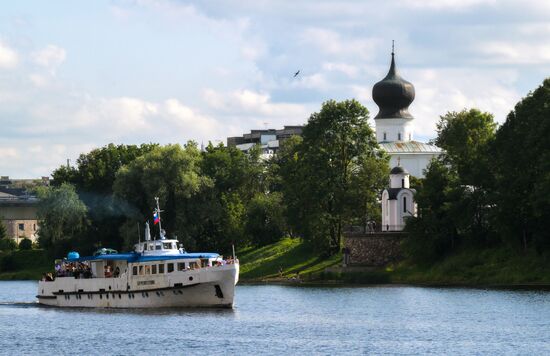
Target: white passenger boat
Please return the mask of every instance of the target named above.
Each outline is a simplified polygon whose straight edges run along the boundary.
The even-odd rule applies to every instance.
[[[180,307],[221,307],[232,308],[234,299],[235,289],[239,274],[239,263],[236,258],[224,259],[218,253],[189,253],[179,246],[176,239],[166,239],[159,222],[160,239],[151,241],[148,223],[145,230],[145,241],[137,243],[132,253],[108,253],[116,251],[103,250],[93,256],[81,257],[75,252],[69,253],[68,258],[62,261],[60,265],[56,264],[57,276],[44,278],[39,282],[37,296],[39,303],[50,306],[67,307],[143,308]],[[160,214],[157,201],[156,214]]]

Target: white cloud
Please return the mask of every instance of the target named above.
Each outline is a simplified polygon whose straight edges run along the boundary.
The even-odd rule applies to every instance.
[[[493,5],[497,3],[497,0],[402,0],[403,4],[416,8],[422,8],[445,9],[449,8],[452,9],[461,9],[473,7],[483,5]]]
[[[17,149],[13,147],[0,147],[0,157],[2,157],[4,159],[13,159],[18,157],[19,155]]]
[[[0,68],[4,68],[7,69],[16,67],[19,61],[17,52],[1,41],[0,42]]]
[[[344,63],[325,62],[327,63],[323,63],[322,68],[327,71],[330,71],[339,72],[343,73],[349,77],[353,78],[353,77],[357,76],[359,70],[356,66],[345,63]]]
[[[491,63],[522,64],[547,64],[550,60],[550,45],[545,41],[538,42],[512,41],[490,41],[483,43],[479,43],[477,46],[478,51],[488,56],[487,60]]]
[[[249,116],[284,117],[294,118],[299,116],[307,118],[308,114],[303,105],[288,103],[273,103],[268,93],[249,90],[240,90],[227,93],[221,93],[211,89],[207,89],[203,91],[203,98],[210,107],[220,111],[237,115]]]
[[[493,70],[489,71],[477,69],[441,68],[409,71],[410,81],[415,85],[416,97],[409,110],[415,118],[414,124],[417,136],[426,137],[434,137],[435,124],[439,120],[439,116],[443,115],[450,111],[459,111],[466,108],[475,108],[492,113],[497,121],[502,123],[509,112],[521,97],[520,93],[515,90],[509,85],[509,81],[514,81],[518,78],[515,72],[507,70]]]
[[[54,68],[58,66],[64,62],[66,58],[66,50],[60,47],[53,45],[49,45],[44,48],[38,51],[32,53],[32,58],[35,64],[45,67],[50,68]]]
[[[341,58],[345,56],[357,56],[363,60],[370,59],[374,57],[375,50],[380,42],[380,39],[366,37],[356,38],[344,38],[339,33],[332,30],[321,28],[306,28],[301,35],[301,41],[305,44],[309,44],[315,47],[319,51],[323,53]]]

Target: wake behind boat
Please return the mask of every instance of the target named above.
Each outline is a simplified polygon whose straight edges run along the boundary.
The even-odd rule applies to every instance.
[[[39,303],[50,306],[69,307],[143,308],[176,307],[221,307],[232,308],[235,289],[239,274],[239,262],[236,258],[225,259],[217,253],[189,253],[179,246],[177,239],[166,239],[160,223],[160,211],[157,197],[157,208],[155,212],[155,222],[159,224],[160,240],[151,240],[148,222],[145,231],[145,241],[134,245],[134,251],[127,253],[118,253],[113,250],[102,249],[93,256],[81,257],[75,252],[68,253],[67,259],[56,265],[56,276],[48,276],[39,281],[37,296]]]

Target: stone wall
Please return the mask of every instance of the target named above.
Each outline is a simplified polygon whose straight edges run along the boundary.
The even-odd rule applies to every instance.
[[[401,247],[401,242],[406,235],[405,233],[393,232],[380,232],[382,233],[352,234],[346,234],[344,241],[344,245],[350,252],[350,265],[379,266],[384,266],[390,263],[397,262],[402,258]]]

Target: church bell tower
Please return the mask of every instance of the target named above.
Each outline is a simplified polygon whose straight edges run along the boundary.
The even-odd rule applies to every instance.
[[[412,122],[414,118],[408,111],[409,106],[415,98],[415,90],[413,85],[401,77],[396,69],[395,60],[395,56],[392,44],[391,63],[389,71],[385,78],[374,85],[372,93],[373,99],[380,109],[375,118],[377,142],[413,141],[413,129]]]

